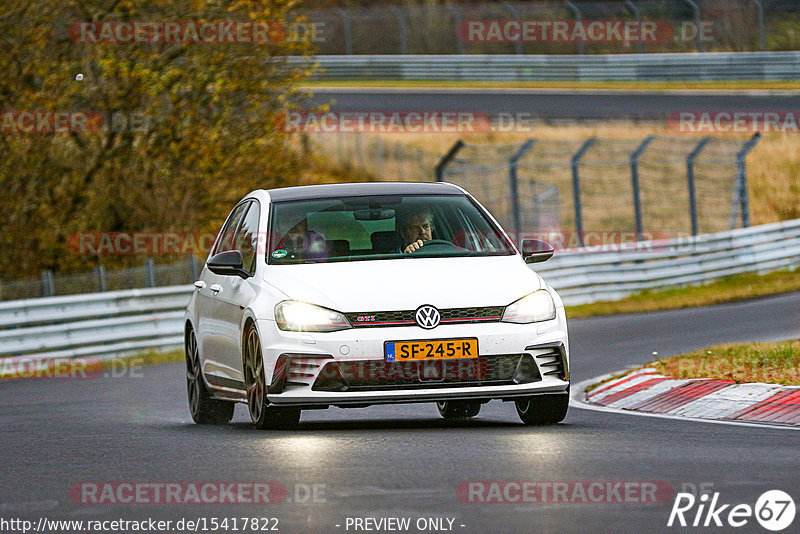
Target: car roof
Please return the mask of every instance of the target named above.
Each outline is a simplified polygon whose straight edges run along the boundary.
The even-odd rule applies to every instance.
[[[298,186],[266,190],[272,202],[279,202],[297,200],[306,200],[337,197],[383,195],[402,195],[417,194],[440,195],[464,195],[464,190],[452,184],[441,182],[363,182],[361,183],[344,183]]]

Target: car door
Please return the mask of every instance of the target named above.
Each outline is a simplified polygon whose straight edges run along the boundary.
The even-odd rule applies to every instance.
[[[196,300],[197,310],[197,338],[203,360],[203,372],[212,383],[215,377],[226,375],[221,370],[220,356],[222,352],[217,331],[219,319],[216,303],[221,281],[226,277],[214,274],[205,266],[202,272]],[[209,257],[223,251],[232,249],[236,230],[240,222],[248,203],[240,203],[230,213],[216,241],[213,249]]]
[[[256,295],[256,282],[254,277],[257,258],[257,244],[260,213],[260,204],[254,200],[249,203],[234,236],[233,249],[239,250],[243,258],[243,268],[250,275],[245,278],[237,276],[220,276],[218,283],[221,289],[216,293],[215,308],[215,336],[219,352],[218,363],[232,382],[229,386],[243,388],[242,343],[242,323],[245,311]]]

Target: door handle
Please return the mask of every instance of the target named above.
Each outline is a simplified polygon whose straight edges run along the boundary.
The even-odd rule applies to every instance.
[[[209,288],[210,290],[216,294],[220,292],[221,292],[222,288],[219,284],[212,284]]]
[[[206,283],[204,281],[200,280],[194,282],[194,287],[199,290],[200,290],[206,287]]]

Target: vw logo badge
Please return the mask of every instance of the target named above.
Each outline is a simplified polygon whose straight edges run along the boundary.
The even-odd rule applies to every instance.
[[[440,313],[436,308],[430,305],[423,305],[418,308],[415,315],[416,323],[421,327],[427,329],[432,329],[439,325],[440,321]]]

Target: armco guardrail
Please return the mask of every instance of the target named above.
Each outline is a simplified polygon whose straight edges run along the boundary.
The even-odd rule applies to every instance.
[[[534,267],[557,290],[568,306],[603,300],[615,300],[641,290],[709,281],[729,275],[748,272],[767,272],[783,268],[800,267],[800,219],[789,221],[733,230],[689,238],[639,243],[639,251],[622,250],[603,252],[582,251],[557,253],[552,259]]]
[[[743,272],[761,272],[800,266],[800,219],[700,236],[695,238],[639,243],[639,251],[595,252],[588,248],[560,252],[552,260],[534,266],[562,296],[568,305],[618,298],[643,289],[695,283]],[[108,357],[150,348],[177,348],[183,344],[183,311],[194,288],[190,285],[0,302],[0,356],[25,356],[33,358],[92,356]]]
[[[514,54],[494,55],[325,55],[308,58],[290,57],[291,64],[317,62],[320,67],[313,76],[323,79],[376,79],[538,81],[598,81],[731,80],[800,80],[800,52],[786,52],[653,53],[649,54],[569,55],[518,55]]]
[[[183,342],[183,313],[194,287],[190,285],[178,286],[9,301],[0,303],[0,356],[29,356],[35,358],[73,357],[82,356],[114,356],[149,349],[161,349],[181,346]]]

